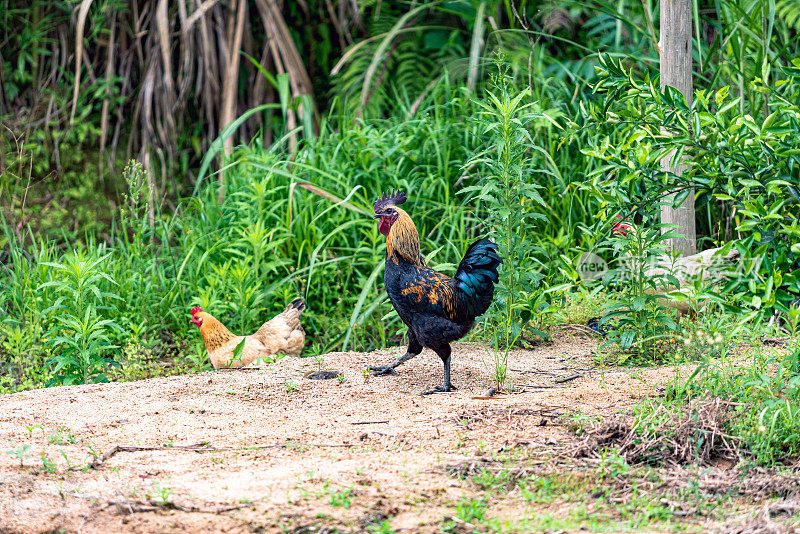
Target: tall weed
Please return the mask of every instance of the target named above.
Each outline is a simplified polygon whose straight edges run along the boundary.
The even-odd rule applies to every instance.
[[[54,364],[53,372],[61,383],[67,385],[75,383],[102,382],[108,381],[106,371],[108,366],[115,363],[112,356],[117,346],[112,343],[113,331],[121,328],[111,319],[103,318],[104,313],[111,315],[115,312],[114,301],[121,298],[107,286],[116,286],[116,282],[100,268],[108,256],[99,257],[93,254],[84,254],[79,252],[66,255],[62,263],[47,263],[53,270],[52,274],[53,280],[43,283],[41,289],[53,287],[57,295],[56,301],[44,312],[53,324],[45,336],[53,356],[47,363]]]
[[[503,263],[499,270],[499,281],[495,287],[495,302],[490,317],[493,340],[494,377],[500,388],[506,381],[508,353],[522,335],[523,329],[537,311],[535,304],[544,288],[541,285],[546,267],[540,259],[542,250],[534,236],[541,223],[548,221],[543,212],[548,207],[540,192],[543,188],[536,180],[544,182],[554,174],[542,165],[541,148],[534,143],[530,131],[536,124],[552,120],[537,109],[539,104],[529,101],[530,93],[528,89],[518,90],[512,87],[507,71],[502,68],[493,80],[493,87],[487,91],[485,99],[475,101],[480,111],[474,119],[484,135],[484,148],[468,161],[467,167],[477,167],[482,183],[465,187],[462,191],[487,211],[483,230],[496,241]]]

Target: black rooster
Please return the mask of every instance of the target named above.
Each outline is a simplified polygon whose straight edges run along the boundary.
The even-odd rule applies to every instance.
[[[375,218],[380,220],[379,231],[386,236],[387,250],[384,279],[386,291],[401,320],[408,326],[409,342],[406,353],[390,365],[368,368],[377,375],[394,373],[395,368],[419,354],[424,346],[436,352],[444,364],[444,385],[426,393],[447,392],[455,389],[450,380],[451,342],[460,339],[473,327],[476,318],[485,312],[491,303],[498,276],[497,270],[502,261],[497,253],[497,246],[487,239],[478,240],[469,247],[452,279],[426,266],[421,254],[419,235],[411,217],[398,206],[406,201],[405,193],[399,192],[388,192],[374,203]]]

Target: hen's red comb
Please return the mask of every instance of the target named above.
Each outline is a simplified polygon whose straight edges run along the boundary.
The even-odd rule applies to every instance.
[[[619,222],[615,223],[612,228],[612,234],[621,235],[627,238],[627,232],[633,230],[633,228],[627,221],[623,216],[618,214],[616,219],[619,219]]]
[[[385,194],[373,203],[375,213],[378,213],[382,211],[387,207],[391,205],[399,205],[404,203],[407,199],[405,193],[402,191],[393,191],[387,190]]]
[[[190,313],[193,316],[202,311],[202,308],[198,306],[196,306],[192,308]]]

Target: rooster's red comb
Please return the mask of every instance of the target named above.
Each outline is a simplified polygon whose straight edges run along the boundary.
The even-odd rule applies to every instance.
[[[190,313],[193,316],[202,311],[202,308],[198,306],[196,306],[192,308]]]
[[[396,206],[404,203],[407,199],[404,191],[386,191],[383,196],[373,203],[375,213],[379,213],[389,206],[394,205]]]

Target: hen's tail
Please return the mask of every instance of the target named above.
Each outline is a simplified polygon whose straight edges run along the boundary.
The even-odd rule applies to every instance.
[[[469,319],[473,319],[484,313],[490,305],[494,294],[494,285],[498,280],[498,268],[502,261],[497,252],[497,246],[488,239],[482,239],[475,242],[469,247],[456,272],[454,278],[455,287],[459,290],[464,308]]]
[[[285,313],[293,309],[298,309],[298,315],[304,311],[306,307],[304,302],[302,298],[297,298],[290,303],[285,310]]]
[[[290,328],[302,330],[300,318],[301,314],[306,308],[305,304],[302,298],[297,298],[291,302],[281,314]]]
[[[302,298],[297,298],[289,304],[283,314],[286,319],[286,323],[291,329],[286,338],[284,352],[290,355],[300,355],[303,349],[305,341],[305,333],[300,320],[300,316],[306,307]]]

